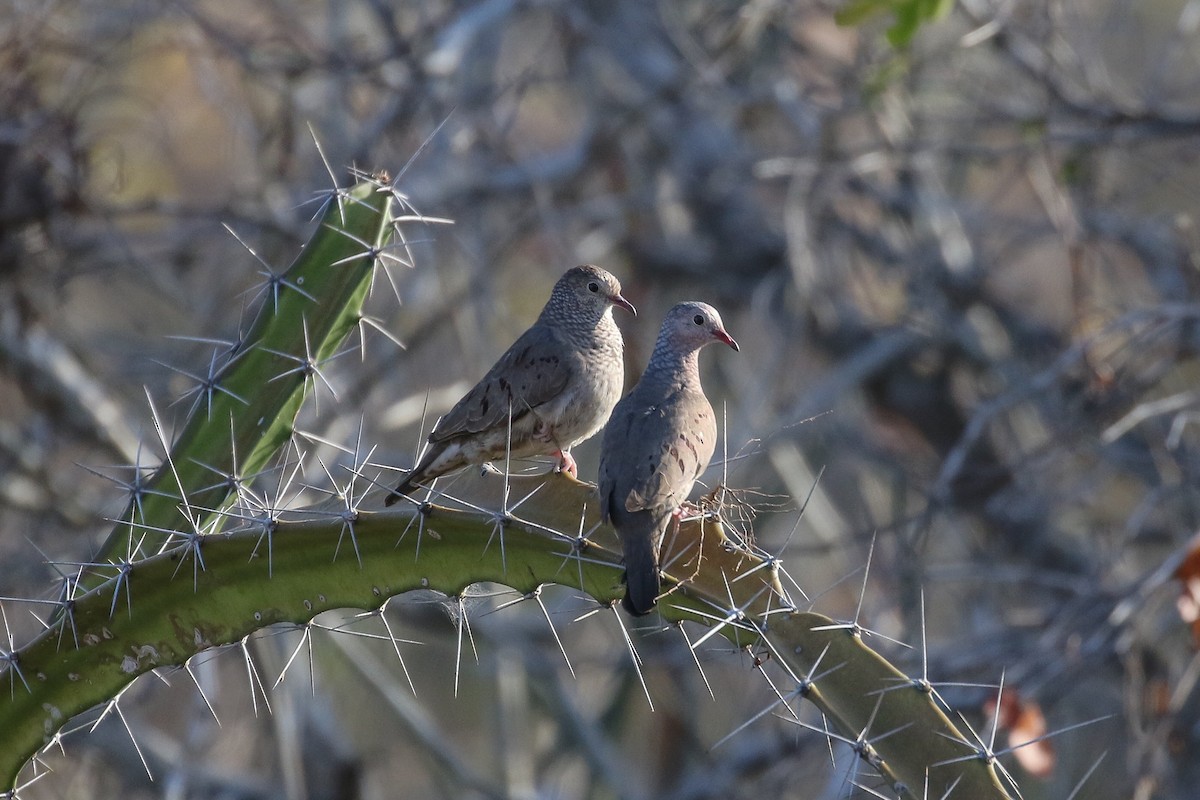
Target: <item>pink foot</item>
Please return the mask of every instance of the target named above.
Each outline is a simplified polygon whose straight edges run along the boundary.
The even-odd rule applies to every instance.
[[[559,460],[555,468],[555,472],[561,472],[565,471],[570,475],[577,478],[577,465],[575,460],[569,452],[564,450],[560,450],[553,454],[558,456]]]

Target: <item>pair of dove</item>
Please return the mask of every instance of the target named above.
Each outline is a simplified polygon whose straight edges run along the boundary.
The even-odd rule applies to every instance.
[[[715,309],[702,302],[681,302],[667,313],[646,370],[631,393],[621,400],[624,372],[622,336],[612,317],[614,305],[636,314],[615,277],[597,266],[572,267],[559,279],[537,321],[514,342],[473,389],[436,423],[419,463],[384,501],[389,506],[417,485],[470,464],[549,454],[559,458],[557,469],[576,475],[576,465],[569,449],[605,428],[598,472],[601,520],[612,524],[621,538],[626,572],[625,609],[638,616],[653,610],[660,590],[658,552],[669,524],[713,455],[717,431],[714,413],[701,387],[697,353],[707,344],[719,341],[739,350]]]

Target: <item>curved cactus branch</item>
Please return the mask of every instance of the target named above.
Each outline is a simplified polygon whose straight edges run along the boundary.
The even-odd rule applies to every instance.
[[[433,589],[452,596],[479,582],[496,582],[528,594],[546,583],[575,584],[605,605],[621,597],[619,544],[613,531],[597,524],[595,488],[560,475],[510,480],[515,496],[535,495],[512,516],[433,506],[388,511],[348,511],[337,505],[288,513],[268,526],[258,522],[141,560],[74,600],[57,624],[18,652],[7,673],[14,691],[0,701],[0,779],[12,786],[20,768],[73,716],[112,699],[140,673],[183,664],[196,653],[237,642],[258,629],[280,623],[306,624],[323,611],[340,608],[375,609],[391,597],[413,589]],[[733,544],[715,519],[684,521],[663,557],[688,577],[666,583],[676,589],[658,605],[665,620],[696,620],[743,644],[763,633],[773,652],[799,676],[798,689],[852,736],[862,734],[861,755],[900,785],[919,786],[928,769],[932,787],[951,787],[973,798],[1007,798],[988,762],[967,758],[962,736],[925,691],[903,685],[913,683],[853,634],[824,616],[782,609],[774,564]],[[490,475],[466,490],[475,507],[494,507],[505,481]],[[120,592],[136,592],[137,603],[123,603]],[[354,547],[345,544],[350,525]],[[592,531],[587,538],[565,532]]]

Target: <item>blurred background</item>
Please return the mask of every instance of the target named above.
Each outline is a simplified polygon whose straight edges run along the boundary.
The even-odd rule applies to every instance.
[[[594,261],[617,274],[640,315],[621,315],[632,385],[667,307],[683,298],[716,304],[742,352],[707,350],[701,363],[731,457],[704,478],[754,492],[753,532],[827,615],[858,619],[879,634],[871,642],[911,674],[949,683],[938,690],[987,739],[1003,674],[998,746],[1106,716],[1004,760],[1029,798],[1095,798],[1188,798],[1200,781],[1195,562],[1185,562],[1197,524],[1200,193],[1200,1],[963,0],[896,50],[887,12],[840,26],[837,2],[591,0],[308,0],[0,0],[0,596],[54,598],[61,564],[88,559],[125,503],[122,488],[84,468],[128,481],[123,465],[158,461],[146,392],[169,421],[182,422],[189,390],[220,346],[172,336],[231,340],[259,297],[264,267],[221,227],[227,224],[274,268],[286,266],[308,234],[313,196],[331,185],[314,137],[343,185],[350,167],[389,170],[417,209],[454,225],[409,225],[417,267],[391,269],[402,302],[378,283],[370,311],[407,349],[372,333],[324,370],[337,391],[304,411],[303,430],[352,448],[360,435],[378,463],[408,467],[431,417],[445,411],[532,319],[567,266]],[[614,616],[563,586],[543,596],[566,656],[532,601],[489,613],[514,596],[482,586],[467,606],[473,645],[455,612],[428,597],[401,598],[388,607],[405,666],[388,643],[315,631],[310,651],[295,631],[269,631],[238,649],[197,657],[190,671],[139,679],[120,702],[125,717],[70,736],[25,797],[318,798],[451,797],[583,798],[892,797],[837,741],[763,711],[790,689],[768,660],[713,638],[692,654],[702,629],[636,630],[652,714]],[[38,604],[4,599],[5,623],[15,644],[36,632]],[[597,440],[577,448],[582,478],[594,478]],[[347,453],[308,439],[309,456],[350,463]],[[791,703],[806,722],[822,725],[811,708]]]

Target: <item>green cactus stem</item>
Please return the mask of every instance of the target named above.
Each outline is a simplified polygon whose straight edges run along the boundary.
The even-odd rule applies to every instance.
[[[171,541],[170,532],[210,532],[225,519],[218,513],[235,491],[238,478],[257,474],[292,435],[294,419],[322,364],[334,356],[362,317],[362,303],[368,291],[379,256],[393,235],[394,190],[382,175],[333,194],[313,234],[299,256],[283,274],[269,278],[256,317],[218,366],[197,388],[199,403],[172,446],[170,457],[138,489],[95,559],[120,561],[136,554],[155,554]],[[181,505],[194,511],[190,519],[181,512]]]

